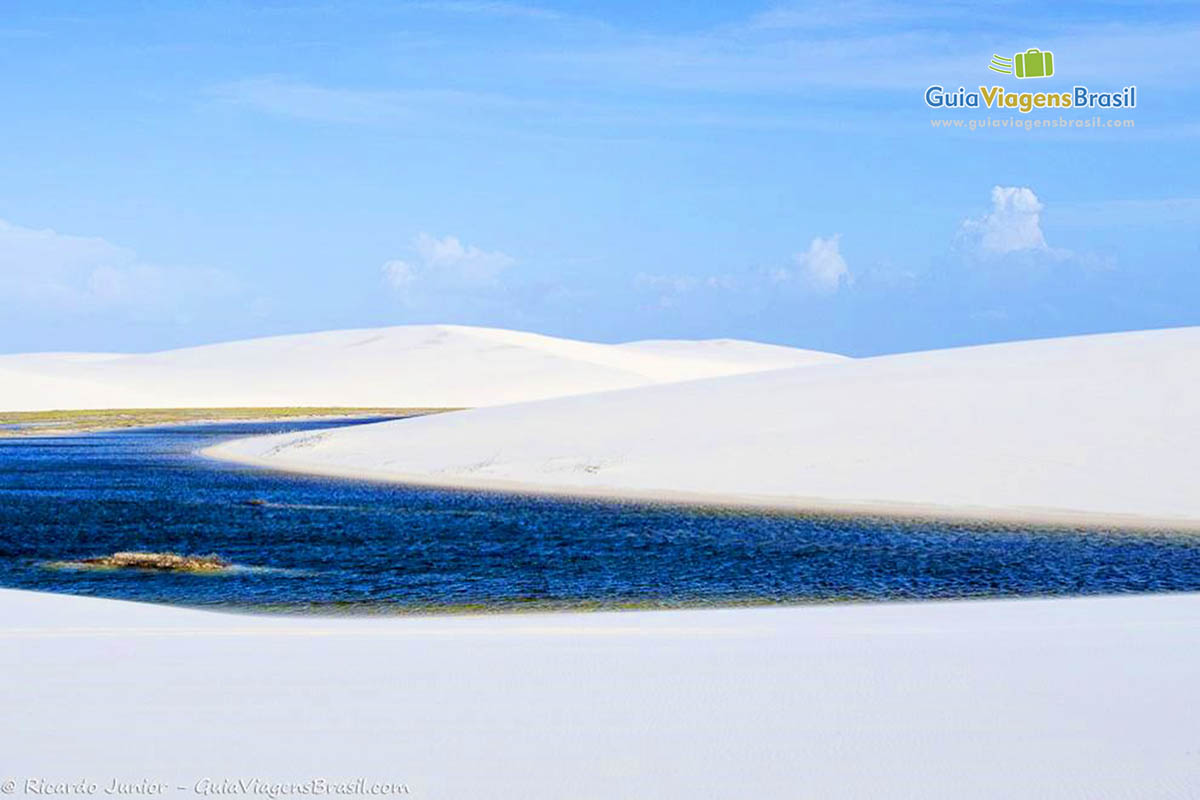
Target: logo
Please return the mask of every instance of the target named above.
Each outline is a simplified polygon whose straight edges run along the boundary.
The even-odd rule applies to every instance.
[[[960,84],[956,90],[947,88],[940,83],[927,87],[924,96],[927,107],[938,109],[976,109],[1011,110],[1023,114],[1051,112],[1067,109],[1094,109],[1101,110],[1132,109],[1137,107],[1137,85],[1128,85],[1116,90],[1095,91],[1085,85],[1046,87],[1049,91],[1011,91],[1000,85],[979,85],[975,92]],[[993,55],[988,65],[989,70],[1021,79],[1038,78],[1049,78],[1055,75],[1055,58],[1052,52],[1031,48],[1010,57]]]
[[[998,73],[1014,75],[1019,79],[1051,77],[1054,73],[1054,62],[1053,53],[1049,51],[1043,51],[1037,48],[1031,48],[1023,53],[1018,53],[1010,58],[994,54],[989,65],[989,69]]]

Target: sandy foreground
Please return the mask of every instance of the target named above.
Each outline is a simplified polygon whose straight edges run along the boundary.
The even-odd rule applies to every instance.
[[[1011,343],[852,360],[450,413],[317,433],[309,432],[238,440],[207,450],[208,455],[276,468],[323,474],[471,487],[761,506],[801,510],[1149,528],[1200,529],[1200,327]]]
[[[2,780],[15,780],[21,797],[25,780],[164,781],[171,787],[163,796],[194,796],[197,780],[402,781],[416,798],[631,798],[760,797],[764,798],[1195,797],[1200,789],[1200,595],[575,614],[400,618],[288,618],[230,615],[104,600],[0,590],[0,695],[4,716]]]

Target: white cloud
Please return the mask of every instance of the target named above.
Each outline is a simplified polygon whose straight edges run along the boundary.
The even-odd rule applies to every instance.
[[[795,260],[799,275],[815,289],[825,292],[835,291],[844,283],[849,283],[850,275],[847,263],[840,252],[840,233],[827,238],[815,237],[806,252],[796,255]],[[790,278],[790,272],[777,270],[773,275],[777,278]]]
[[[1040,216],[1043,206],[1032,189],[1025,187],[1009,187],[995,186],[992,190],[992,211],[977,219],[967,219],[962,223],[961,233],[983,253],[999,255],[1028,251],[1045,251],[1049,249],[1040,225]]]
[[[196,300],[234,293],[237,289],[236,281],[226,273],[211,269],[166,266],[145,262],[133,251],[100,238],[62,234],[50,229],[31,229],[0,220],[0,307],[9,306],[24,313],[37,310],[49,313],[115,312],[142,317],[179,318]]]
[[[247,78],[211,87],[207,93],[217,101],[260,112],[310,121],[355,124],[373,124],[410,127],[416,125],[444,125],[449,121],[466,126],[480,115],[528,114],[548,107],[543,103],[518,99],[501,94],[455,90],[432,89],[384,90],[325,86],[293,80],[278,74]],[[464,114],[471,115],[467,121],[462,120]]]
[[[811,293],[827,294],[851,283],[852,277],[847,264],[840,252],[840,234],[824,238],[815,236],[807,251],[795,255],[793,265],[772,267],[764,270],[753,270],[737,276],[730,274],[697,275],[640,273],[635,276],[634,283],[636,289],[656,293],[658,307],[667,308],[679,305],[685,297],[693,298],[688,302],[695,302],[699,294],[711,301],[720,295],[736,295],[759,298],[774,294],[787,283]]]
[[[635,284],[640,287],[665,290],[674,293],[683,293],[702,288],[727,289],[734,288],[735,282],[731,276],[723,275],[698,276],[640,273],[635,277]]]
[[[692,275],[640,273],[635,276],[634,284],[639,289],[651,291],[658,295],[657,304],[664,308],[675,306],[683,295],[703,290],[734,290],[738,288],[738,283],[731,275]]]
[[[433,0],[429,2],[413,2],[406,5],[407,9],[422,9],[475,16],[508,17],[535,20],[558,20],[566,18],[566,15],[560,12],[535,6],[485,0]]]
[[[460,280],[472,284],[494,284],[501,272],[515,263],[515,259],[499,251],[488,252],[471,245],[464,246],[456,237],[448,236],[441,239],[422,233],[415,240],[415,247],[423,263],[430,268],[453,274]]]
[[[401,260],[389,260],[383,264],[382,269],[385,279],[394,289],[405,289],[416,281],[417,271],[411,263]]]
[[[413,257],[406,259],[395,259],[385,262],[381,268],[386,282],[395,289],[407,295],[425,291],[452,292],[474,292],[499,287],[501,274],[517,262],[514,258],[500,251],[486,251],[472,245],[465,245],[455,236],[446,236],[441,239],[422,232],[412,241]]]
[[[333,89],[287,80],[274,75],[240,80],[213,88],[209,93],[221,101],[270,113],[318,121],[365,123],[404,118],[408,109],[401,95],[389,92],[346,89]]]
[[[568,70],[608,83],[620,81],[671,89],[764,93],[836,88],[861,88],[912,91],[954,75],[976,74],[987,65],[977,42],[986,38],[997,53],[1012,53],[1026,47],[1022,37],[997,31],[1009,22],[1004,11],[983,12],[972,4],[909,4],[867,1],[829,5],[809,2],[769,9],[737,22],[681,33],[650,34],[640,31],[618,31],[616,36],[598,38],[596,47],[575,47],[543,56],[554,59],[561,73]],[[1070,22],[1043,18],[1038,46],[1056,52],[1071,52],[1071,71],[1077,80],[1116,82],[1136,74],[1141,82],[1186,87],[1189,77],[1186,66],[1200,39],[1196,25],[1155,22],[1116,24],[1108,20]]]

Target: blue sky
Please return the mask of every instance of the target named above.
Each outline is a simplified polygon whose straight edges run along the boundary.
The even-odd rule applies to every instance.
[[[1200,88],[1200,8],[1185,3],[899,4],[881,2],[766,4],[433,2],[55,3],[8,4],[0,18],[0,350],[150,350],[275,333],[424,322],[494,325],[606,341],[661,337],[750,338],[862,355],[1034,337],[1200,323]],[[1102,119],[1133,119],[1132,129],[934,129],[931,119],[1020,118],[1012,111],[932,111],[922,98],[930,84],[1032,91],[1139,88],[1137,109],[1105,112]],[[1031,47],[1055,52],[1055,77],[1024,81],[987,71],[988,60]],[[1095,112],[1052,114],[1085,120]]]

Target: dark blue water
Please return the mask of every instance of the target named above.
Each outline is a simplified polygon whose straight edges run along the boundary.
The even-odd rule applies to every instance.
[[[843,519],[484,494],[293,476],[215,462],[195,456],[193,451],[231,436],[336,425],[324,423],[231,424],[153,429],[61,438],[0,440],[0,586],[180,604],[334,611],[697,604],[1200,590],[1200,540],[1188,536],[1023,530],[877,520]],[[82,559],[124,549],[220,555],[244,568],[219,576],[47,568],[47,562]]]

